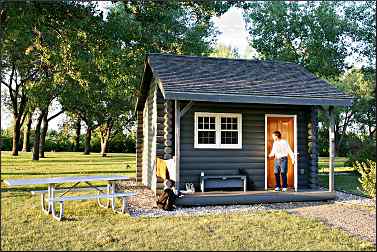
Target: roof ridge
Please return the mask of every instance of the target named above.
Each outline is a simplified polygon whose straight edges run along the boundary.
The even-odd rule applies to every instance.
[[[147,53],[148,57],[150,55],[169,56],[175,57],[190,58],[198,58],[214,60],[237,61],[257,62],[275,63],[286,64],[304,67],[305,69],[305,67],[297,63],[279,60],[271,60],[251,59],[240,59],[232,58],[218,57],[208,56],[188,55],[182,55],[167,53]]]

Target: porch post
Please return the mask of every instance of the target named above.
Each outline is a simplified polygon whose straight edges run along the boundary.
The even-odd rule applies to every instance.
[[[335,156],[335,124],[334,111],[334,107],[330,105],[329,110],[329,189],[330,193],[335,191],[334,186],[334,176]]]
[[[175,170],[176,176],[175,180],[176,184],[176,191],[178,194],[179,190],[179,186],[180,180],[179,181],[180,174],[179,176],[180,168],[180,116],[181,118],[180,104],[178,100],[175,100]]]

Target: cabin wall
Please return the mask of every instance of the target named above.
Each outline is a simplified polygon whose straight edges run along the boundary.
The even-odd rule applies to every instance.
[[[145,103],[143,114],[143,149],[142,183],[146,186],[155,190],[156,186],[156,179],[154,166],[156,158],[156,149],[157,127],[157,88],[156,83],[152,81],[148,92],[148,96]]]
[[[143,111],[137,111],[137,123],[136,142],[136,181],[138,182],[142,182],[143,159],[143,143],[144,139],[143,130]]]
[[[248,190],[264,189],[265,183],[265,114],[297,114],[297,150],[301,157],[298,161],[298,188],[308,188],[311,173],[311,169],[308,150],[308,142],[312,140],[308,136],[308,123],[310,119],[311,111],[311,106],[260,105],[223,103],[213,103],[195,102],[191,109],[181,118],[180,184],[180,188],[185,188],[185,183],[194,183],[196,191],[199,191],[200,176],[200,172],[203,171],[207,174],[239,174],[239,168],[244,168],[248,176]],[[242,149],[194,149],[194,112],[235,113],[242,113]]]

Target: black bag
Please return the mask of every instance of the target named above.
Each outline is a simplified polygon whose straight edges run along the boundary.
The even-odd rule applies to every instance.
[[[174,194],[173,190],[168,188],[169,189],[165,189],[164,191],[159,197],[157,201],[157,206],[162,209],[169,211],[171,211],[175,209],[175,200],[177,196]]]

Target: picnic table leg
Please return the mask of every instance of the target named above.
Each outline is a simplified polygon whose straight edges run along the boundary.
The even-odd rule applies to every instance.
[[[107,200],[106,204],[102,204],[99,198],[98,197],[97,202],[100,207],[107,208],[111,207],[110,206],[110,202],[111,201]],[[111,184],[112,183],[108,182],[107,187],[107,194],[111,194]],[[99,191],[98,193],[100,193]]]
[[[49,200],[50,198],[50,186],[48,185],[47,202],[47,210],[45,204],[46,198],[45,200],[45,195],[43,192],[41,195],[41,203],[42,209],[44,213],[49,214],[51,213],[51,209]]]
[[[49,187],[50,194],[49,203],[51,206],[51,210],[53,218],[54,218],[59,221],[61,221],[63,219],[64,215],[64,203],[63,201],[59,202],[60,204],[60,211],[58,215],[56,214],[55,203],[53,200],[54,200],[55,196],[55,186],[54,184],[50,184]]]
[[[115,186],[115,181],[111,181],[110,184],[111,182],[111,194],[115,195],[114,194],[116,193]],[[115,197],[113,197],[109,200],[111,201],[111,206],[114,211],[115,207]]]

